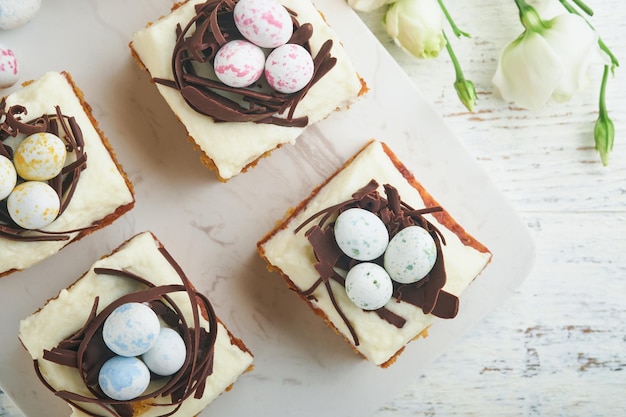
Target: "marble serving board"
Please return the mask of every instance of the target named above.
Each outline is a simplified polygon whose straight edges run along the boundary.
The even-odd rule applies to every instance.
[[[201,415],[242,416],[255,415],[342,416],[366,416],[420,376],[423,369],[512,293],[528,274],[534,259],[534,245],[524,224],[494,185],[363,23],[342,0],[319,0],[315,3],[342,39],[348,52],[371,91],[346,111],[338,112],[305,132],[295,145],[286,145],[261,161],[256,168],[225,183],[218,182],[214,174],[199,163],[199,155],[185,139],[185,132],[145,74],[132,60],[127,46],[133,32],[170,11],[172,0],[98,1],[59,0],[43,2],[41,11],[27,26],[0,34],[2,42],[14,50],[21,64],[21,81],[35,79],[50,70],[68,70],[84,94],[135,187],[137,203],[134,210],[109,227],[95,233],[31,269],[0,279],[0,384],[26,416],[69,416],[69,408],[37,382],[30,359],[17,340],[19,322],[83,274],[93,262],[139,231],[151,230],[159,237],[196,285],[212,302],[216,311],[234,334],[243,339],[255,355],[255,370],[242,376],[231,391],[220,396]],[[428,190],[440,201],[465,228],[493,251],[493,262],[462,296],[460,314],[453,320],[435,322],[426,339],[414,341],[391,369],[380,369],[356,356],[348,345],[321,322],[285,285],[280,276],[268,272],[256,252],[256,242],[293,206],[372,138],[387,142]]]

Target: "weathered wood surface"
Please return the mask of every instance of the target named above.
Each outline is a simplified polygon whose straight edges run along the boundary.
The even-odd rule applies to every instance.
[[[417,60],[400,51],[387,36],[380,23],[381,13],[360,14],[367,24],[419,87],[425,97],[445,119],[449,126],[520,213],[537,241],[537,255],[534,270],[515,295],[478,325],[451,350],[438,359],[423,375],[415,374],[415,382],[376,412],[375,417],[432,416],[621,416],[625,412],[626,372],[626,133],[626,67],[619,68],[609,83],[607,102],[617,132],[610,167],[602,167],[593,144],[593,124],[597,116],[597,98],[602,69],[600,64],[591,68],[589,87],[566,104],[551,104],[535,114],[504,102],[497,96],[491,83],[500,49],[522,31],[513,1],[477,0],[470,2],[448,1],[448,7],[460,28],[472,34],[472,39],[451,39],[468,79],[474,80],[479,98],[476,110],[471,114],[460,104],[453,89],[454,73],[447,54],[430,61]],[[596,12],[591,21],[617,56],[626,65],[626,4],[618,0],[590,0],[589,4]],[[0,416],[14,417],[21,416],[4,395],[0,395]]]

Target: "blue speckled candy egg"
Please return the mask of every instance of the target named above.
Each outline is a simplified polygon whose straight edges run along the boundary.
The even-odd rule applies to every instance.
[[[431,235],[423,228],[418,226],[410,226],[403,229],[392,238],[387,248],[384,259],[384,266],[392,279],[397,282],[405,284],[415,283],[426,276],[434,266],[437,256],[437,251],[435,242]]]
[[[345,287],[348,298],[356,305],[365,310],[375,310],[384,306],[391,298],[393,291],[393,284],[388,274],[385,269],[375,263],[363,262],[352,267],[348,272],[345,281]]]
[[[368,261],[376,259],[384,253],[389,241],[389,234],[382,220],[372,213],[364,209],[356,208],[351,208],[341,213],[337,218],[334,227],[334,232],[336,241],[340,249],[347,255],[354,259],[361,261]]]
[[[13,164],[9,159],[2,155],[0,155],[0,200],[5,199],[13,190],[16,184],[17,180],[17,174],[15,168]]]
[[[131,400],[141,395],[147,388],[150,382],[150,373],[146,365],[139,359],[135,357],[131,357],[115,356],[104,363],[99,373],[98,381],[101,389],[107,396],[115,400],[124,401]]]
[[[4,29],[7,30],[16,28],[23,25],[28,21],[39,11],[41,4],[41,0],[0,0],[0,29]]]
[[[162,328],[155,344],[152,348],[143,355],[143,360],[149,369],[157,375],[166,376],[172,375],[182,368],[186,357],[186,349],[184,341],[180,335],[174,330],[170,328]]]
[[[103,334],[104,342],[110,350],[119,355],[128,357],[142,355],[153,347],[157,339],[160,332],[160,323],[157,315],[151,308],[144,304],[138,303],[126,303],[116,308],[107,318],[103,326]]]

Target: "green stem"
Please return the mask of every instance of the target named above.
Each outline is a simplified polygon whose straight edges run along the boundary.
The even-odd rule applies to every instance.
[[[585,3],[581,0],[572,0],[574,4],[580,8],[583,12],[589,16],[593,16],[593,10]]]
[[[608,117],[608,111],[607,113],[605,94],[608,80],[609,66],[605,64],[604,69],[603,76],[601,84],[599,99],[599,117],[602,118]]]
[[[599,97],[599,114],[594,127],[595,148],[599,152],[602,163],[604,166],[608,166],[609,156],[613,147],[615,132],[614,122],[609,118],[606,106],[606,102],[605,95],[607,82],[610,69],[609,65],[605,65],[603,75]]]
[[[445,31],[442,31],[444,38],[446,42],[445,46],[448,53],[450,57],[454,67],[456,79],[458,81],[466,81],[461,67],[459,62],[447,37]]]
[[[444,30],[441,31],[446,43],[446,49],[450,57],[454,67],[456,79],[454,83],[454,87],[461,102],[470,112],[474,109],[476,101],[476,92],[475,87],[472,81],[466,79],[456,56]]]
[[[460,30],[453,20],[446,7],[442,0],[437,0],[440,7],[450,26],[453,31],[453,32],[457,38],[463,36],[470,38],[472,36],[468,33]]]

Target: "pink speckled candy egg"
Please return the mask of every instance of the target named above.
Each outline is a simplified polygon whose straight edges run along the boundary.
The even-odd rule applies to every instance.
[[[274,48],[282,45],[289,41],[293,33],[293,22],[287,10],[277,0],[240,0],[234,7],[233,13],[236,26],[243,36],[251,42],[261,47],[268,48]]]
[[[15,84],[18,80],[19,76],[18,69],[18,63],[16,58],[12,50],[0,44],[0,88],[6,88],[10,87]]]
[[[262,50],[257,46],[249,42],[242,40],[234,40],[227,43],[220,48],[216,54],[214,62],[214,68],[217,78],[223,83],[229,86],[239,88],[249,86],[258,80],[262,75],[265,62],[265,56]]]
[[[314,69],[313,59],[309,53],[304,47],[294,44],[287,44],[274,49],[269,55],[265,64],[265,75],[267,80],[271,87],[280,92],[287,94],[297,92],[306,86],[313,77]]]

